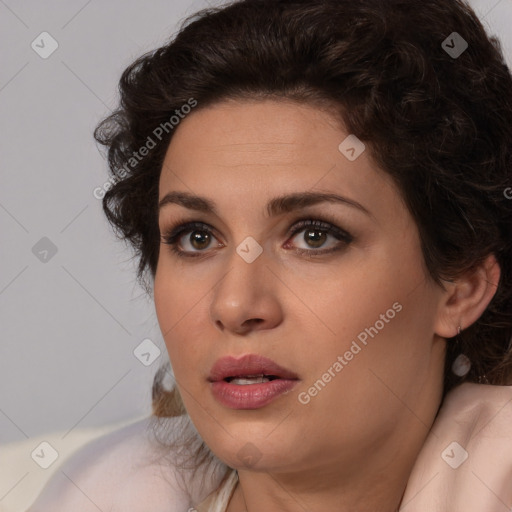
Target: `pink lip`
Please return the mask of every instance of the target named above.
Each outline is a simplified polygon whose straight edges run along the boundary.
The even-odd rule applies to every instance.
[[[219,359],[212,367],[208,380],[212,382],[221,381],[228,377],[240,377],[252,375],[272,375],[284,379],[299,379],[296,374],[280,366],[269,358],[255,354],[250,354],[237,359],[230,356]]]
[[[255,409],[265,406],[279,396],[291,390],[299,382],[298,375],[280,366],[273,361],[265,357],[251,354],[238,359],[231,357],[225,357],[218,360],[212,368],[208,380],[211,384],[211,389],[214,396],[222,405],[235,409]],[[243,385],[233,384],[224,380],[228,377],[242,377],[251,375],[265,375],[278,377],[276,379],[263,383]]]

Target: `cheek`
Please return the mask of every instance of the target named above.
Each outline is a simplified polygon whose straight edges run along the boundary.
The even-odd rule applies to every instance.
[[[192,374],[190,368],[198,368],[198,363],[205,354],[204,348],[205,336],[200,330],[200,323],[197,318],[204,318],[207,298],[203,296],[205,292],[199,284],[193,286],[186,280],[176,277],[176,272],[165,272],[161,267],[155,276],[154,287],[154,297],[155,309],[159,325],[175,375],[180,381],[189,379]]]
[[[351,295],[353,302],[347,299],[343,294],[333,295],[333,304],[328,312],[324,309],[324,316],[337,334],[318,338],[315,346],[306,346],[303,355],[303,361],[310,361],[310,369],[300,391],[304,393],[301,403],[310,402],[304,407],[312,417],[322,417],[338,426],[343,423],[345,432],[350,431],[355,437],[365,429],[372,435],[380,428],[394,428],[397,418],[409,414],[412,409],[428,421],[428,414],[418,409],[417,396],[427,386],[432,375],[432,365],[441,368],[442,362],[432,348],[432,320],[435,309],[429,299],[430,290],[428,284],[418,287],[412,294],[409,287],[395,285],[390,282],[388,291],[370,294],[355,292]],[[346,282],[348,287],[356,282]]]
[[[423,384],[429,375],[428,363],[432,346],[432,327],[436,309],[435,292],[425,276],[420,252],[412,251],[401,258],[390,249],[380,257],[352,266],[352,271],[329,283],[323,282],[322,294],[310,294],[316,301],[311,309],[319,312],[318,317],[309,315],[301,320],[300,332],[310,333],[311,342],[303,344],[302,351],[302,362],[310,361],[306,381],[301,389],[306,391],[319,380],[317,388],[321,388],[325,399],[318,402],[318,414],[328,401],[342,397],[353,406],[369,402],[378,408],[381,401],[396,400],[390,388],[402,396]],[[330,393],[324,393],[322,384],[329,380]]]
[[[155,309],[160,329],[172,363],[176,359],[181,357],[181,348],[185,345],[178,343],[178,336],[183,320],[186,317],[185,300],[178,300],[178,297],[184,298],[177,285],[176,280],[171,279],[160,268],[155,277],[154,288],[154,297]]]
[[[349,349],[353,340],[358,340],[363,348],[365,342],[396,338],[403,339],[404,324],[413,326],[421,310],[416,303],[421,293],[426,293],[422,285],[426,279],[419,258],[415,259],[417,254],[401,255],[410,262],[406,263],[388,247],[378,253],[343,261],[343,268],[327,278],[320,279],[312,275],[301,276],[294,284],[294,290],[309,308],[300,318],[301,327],[297,332],[305,332],[315,337],[315,342],[305,347],[312,361],[318,360],[320,345],[331,358],[333,354],[342,354]],[[413,292],[419,287],[424,292]],[[427,294],[420,301],[425,302]]]

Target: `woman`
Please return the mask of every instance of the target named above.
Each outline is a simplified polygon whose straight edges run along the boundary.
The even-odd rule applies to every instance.
[[[154,384],[155,433],[164,446],[158,451],[149,439],[142,447],[168,457],[129,474],[121,461],[98,462],[96,457],[119,433],[85,449],[64,467],[86,475],[87,489],[71,480],[90,501],[77,506],[78,491],[48,490],[30,510],[161,510],[175,510],[248,511],[271,510],[404,511],[511,510],[512,494],[507,485],[511,464],[496,465],[495,453],[510,453],[512,300],[512,204],[506,193],[512,182],[512,79],[496,40],[489,38],[472,10],[460,0],[364,0],[243,0],[193,16],[171,43],[139,59],[121,76],[121,108],[96,128],[96,139],[107,147],[113,187],[104,196],[104,212],[119,234],[133,245],[139,258],[139,280],[154,297],[157,316],[173,368],[176,388],[166,392],[159,371]],[[145,435],[134,428],[121,453],[135,462],[133,447]],[[109,471],[118,472],[119,488],[105,480]],[[167,474],[167,483],[157,483],[155,467]]]

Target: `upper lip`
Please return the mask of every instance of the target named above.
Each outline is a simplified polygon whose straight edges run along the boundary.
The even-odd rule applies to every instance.
[[[212,367],[208,380],[212,382],[221,381],[228,377],[237,377],[261,375],[274,376],[279,378],[296,380],[299,376],[287,369],[282,367],[270,359],[260,355],[250,354],[240,358],[236,358],[231,356],[220,358]]]

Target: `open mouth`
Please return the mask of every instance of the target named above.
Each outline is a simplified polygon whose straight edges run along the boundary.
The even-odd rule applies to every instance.
[[[274,375],[265,375],[261,374],[259,375],[254,375],[232,376],[222,379],[226,382],[238,385],[246,385],[262,383],[269,382],[273,380],[280,378]]]
[[[218,382],[239,385],[264,384],[278,380],[283,384],[290,381],[298,380],[298,376],[294,372],[279,365],[270,359],[257,354],[251,354],[236,358],[232,356],[227,356],[220,359],[214,364],[207,379],[208,381],[213,383]]]
[[[213,366],[207,379],[210,383],[210,389],[213,396],[222,406],[236,410],[250,410],[264,408],[280,396],[288,394],[300,381],[299,376],[292,371],[281,366],[270,359],[258,354],[250,354],[240,357],[226,356],[218,360]]]

